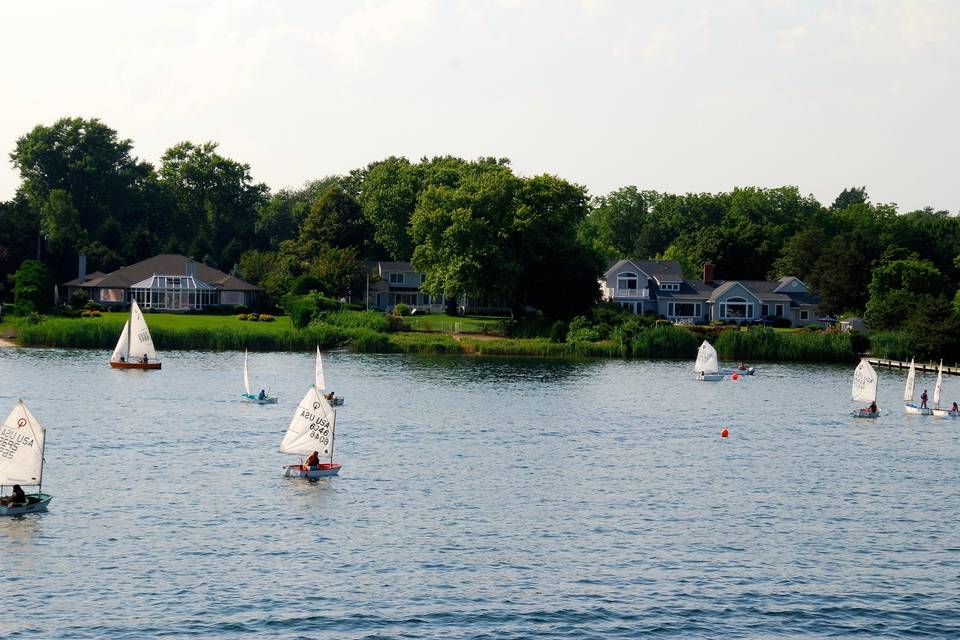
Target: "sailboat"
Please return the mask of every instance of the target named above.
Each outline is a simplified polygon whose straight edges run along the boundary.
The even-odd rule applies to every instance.
[[[904,395],[905,405],[905,411],[907,414],[920,415],[932,415],[932,410],[926,407],[922,407],[917,403],[913,399],[915,388],[915,380],[916,374],[914,360],[911,359],[905,386]]]
[[[161,369],[161,363],[157,360],[156,353],[146,322],[135,299],[131,302],[130,317],[125,324],[110,360],[111,368],[136,369]]]
[[[694,370],[697,375],[697,380],[702,381],[718,381],[723,380],[723,374],[719,372],[718,358],[716,350],[706,339],[699,348]]]
[[[309,455],[316,451],[319,457],[328,458],[330,462],[322,462],[311,468],[302,463],[284,466],[284,476],[313,478],[337,475],[342,465],[333,463],[333,451],[336,416],[336,411],[320,394],[315,386],[311,386],[297,407],[292,420],[280,446],[280,452],[290,454]]]
[[[261,393],[253,394],[250,387],[248,371],[248,353],[245,349],[243,372],[243,379],[245,392],[242,396],[244,401],[259,404],[276,404],[278,401],[278,397],[271,397],[265,392],[261,391]]]
[[[875,404],[877,398],[878,376],[868,361],[863,359],[854,371],[852,390],[852,400],[858,402],[865,402],[869,403],[868,407],[858,409],[853,412],[853,417],[862,418],[877,418],[880,413],[879,409],[871,412],[870,407],[876,408]]]
[[[334,397],[333,392],[327,393],[321,354],[317,345],[315,367],[315,386],[319,393],[328,401],[331,406],[344,406],[344,398],[340,397]]]
[[[38,492],[25,495],[25,503],[11,504],[9,495],[0,502],[0,515],[17,515],[45,511],[53,496],[41,492],[45,441],[45,430],[39,422],[22,401],[20,399],[0,427],[0,493],[4,487],[15,485],[36,486]]]
[[[932,415],[936,417],[956,417],[960,416],[960,412],[946,409],[940,407],[942,395],[943,369],[942,362],[941,359],[938,370],[938,374],[933,397],[934,406],[932,410]]]

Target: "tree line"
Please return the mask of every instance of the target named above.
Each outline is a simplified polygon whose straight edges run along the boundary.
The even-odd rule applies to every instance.
[[[507,303],[516,315],[534,307],[550,318],[578,316],[598,301],[597,281],[609,260],[626,257],[676,259],[691,278],[705,261],[713,262],[720,279],[759,279],[795,274],[819,292],[822,314],[864,314],[878,328],[898,328],[955,320],[954,297],[960,278],[960,221],[948,212],[928,208],[900,214],[894,204],[872,203],[865,187],[848,187],[828,207],[790,185],[778,188],[745,187],[722,193],[669,194],[628,186],[594,198],[581,186],[552,175],[517,176],[506,158],[463,159],[446,155],[414,161],[392,156],[341,175],[321,177],[295,189],[273,191],[253,178],[249,165],[221,155],[215,142],[178,142],[164,153],[157,168],[133,155],[133,143],[97,119],[64,118],[50,125],[39,125],[18,139],[9,157],[22,179],[14,198],[0,204],[0,285],[9,299],[13,275],[25,260],[39,255],[59,282],[75,276],[77,253],[87,254],[89,268],[105,271],[164,252],[186,254],[260,285],[275,301],[304,282],[333,298],[362,291],[364,260],[411,261],[425,276],[424,291],[447,300],[463,294]]]

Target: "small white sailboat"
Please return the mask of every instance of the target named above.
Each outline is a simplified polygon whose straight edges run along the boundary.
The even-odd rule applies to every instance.
[[[39,422],[22,401],[18,400],[14,408],[4,421],[0,427],[0,494],[6,486],[37,486],[37,492],[23,495],[22,500],[17,500],[13,494],[0,498],[0,515],[17,515],[45,511],[52,498],[49,494],[42,493],[42,481],[45,441],[45,430]]]
[[[907,414],[928,416],[932,414],[932,410],[917,403],[913,399],[915,388],[915,380],[916,374],[914,360],[911,360],[904,391],[905,411]]]
[[[278,401],[278,397],[269,396],[267,392],[263,390],[256,394],[252,393],[249,381],[248,368],[248,353],[245,349],[243,372],[243,378],[245,393],[241,395],[244,401],[262,405],[267,404],[276,404]]]
[[[335,397],[333,392],[327,393],[321,354],[317,345],[315,367],[315,386],[319,393],[328,401],[331,406],[344,406],[344,398],[340,397]]]
[[[125,324],[110,360],[111,368],[136,369],[161,369],[161,364],[157,359],[156,353],[148,327],[136,300],[132,300],[131,304],[130,317]]]
[[[317,456],[312,465],[310,459],[305,463],[284,466],[284,476],[314,478],[337,475],[342,465],[333,463],[333,452],[336,417],[336,411],[319,393],[315,386],[311,386],[297,407],[292,420],[280,446],[280,452],[284,453],[310,456],[316,452]],[[329,462],[320,462],[320,458],[326,458]]]
[[[942,359],[941,358],[938,370],[938,374],[934,392],[933,402],[934,406],[932,410],[932,415],[936,417],[956,417],[960,416],[960,411],[952,409],[945,409],[940,407],[942,395],[943,371]]]
[[[879,416],[880,412],[876,405],[878,382],[878,375],[866,359],[860,362],[854,373],[852,389],[852,400],[858,402],[869,402],[867,407],[858,409],[853,412],[853,417],[860,418],[875,418]]]
[[[718,358],[716,350],[706,339],[700,346],[694,368],[698,381],[718,381],[723,380],[723,374],[719,372]]]

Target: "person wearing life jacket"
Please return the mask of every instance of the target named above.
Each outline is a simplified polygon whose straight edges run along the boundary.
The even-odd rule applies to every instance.
[[[304,466],[309,470],[317,470],[320,464],[318,451],[314,451],[308,458]]]
[[[21,506],[26,504],[27,500],[24,492],[19,484],[13,484],[12,495],[0,498],[0,505],[7,506]]]

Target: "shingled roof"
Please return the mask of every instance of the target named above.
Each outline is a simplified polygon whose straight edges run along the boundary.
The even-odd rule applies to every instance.
[[[187,265],[192,259],[178,254],[161,254],[151,258],[126,266],[107,274],[93,272],[82,284],[76,279],[63,284],[67,286],[80,286],[84,288],[128,288],[132,285],[154,275],[187,275]],[[211,285],[220,290],[237,291],[257,291],[259,288],[236,277],[199,262],[195,262],[196,266],[195,278]]]

